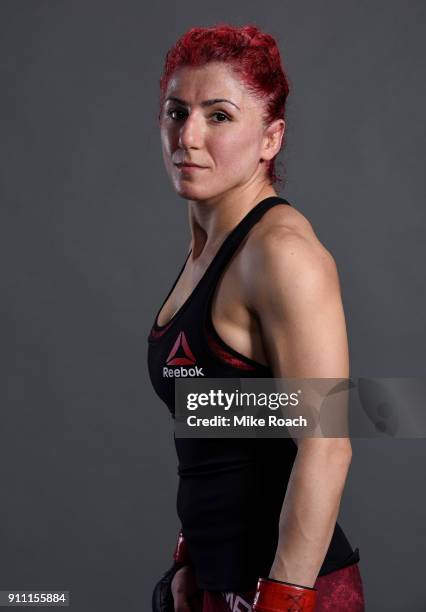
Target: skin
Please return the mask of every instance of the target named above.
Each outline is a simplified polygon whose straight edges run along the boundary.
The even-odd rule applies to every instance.
[[[276,378],[349,378],[348,343],[337,268],[332,256],[320,242],[308,220],[293,206],[274,206],[253,228],[230,262],[216,289],[212,307],[212,321],[217,331],[226,343],[239,352],[263,364],[269,363]],[[281,118],[266,126],[263,121],[263,103],[252,95],[229,65],[215,62],[198,68],[186,67],[175,72],[168,85],[160,121],[162,151],[166,169],[176,191],[188,204],[192,251],[184,271],[157,319],[164,326],[192,292],[226,236],[245,215],[262,199],[276,194],[266,175],[267,162],[279,152],[286,124]],[[295,438],[298,450],[283,504],[279,527],[279,542],[269,577],[306,586],[313,586],[330,543],[352,454],[350,442],[348,438]],[[176,574],[172,584],[176,612],[190,612],[189,601],[196,588],[192,569],[184,568]],[[194,172],[182,172],[174,164],[185,160],[205,166]],[[201,102],[218,98],[231,100],[237,107],[225,102],[206,105]],[[178,103],[170,97],[184,101]]]

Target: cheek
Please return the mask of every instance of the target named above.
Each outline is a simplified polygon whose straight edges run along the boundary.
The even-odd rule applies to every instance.
[[[163,153],[164,154],[170,154],[171,150],[171,135],[167,129],[163,127],[162,126],[160,133],[161,145]]]
[[[259,160],[259,136],[255,133],[246,131],[238,130],[226,132],[225,131],[211,140],[211,153],[215,162],[215,165],[228,174],[238,173],[256,166]]]
[[[165,166],[169,173],[171,172],[174,167],[171,159],[174,149],[173,140],[173,134],[169,131],[163,128],[160,134],[162,155]]]

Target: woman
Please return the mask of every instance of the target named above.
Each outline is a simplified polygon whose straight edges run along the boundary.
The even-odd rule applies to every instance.
[[[162,149],[166,170],[178,195],[187,201],[191,234],[188,256],[172,288],[160,308],[149,336],[148,362],[151,380],[159,396],[174,414],[174,378],[191,367],[191,376],[277,378],[349,378],[347,338],[337,271],[332,256],[318,240],[309,221],[293,206],[276,194],[274,161],[282,146],[285,128],[284,114],[289,88],[275,40],[252,25],[240,28],[220,25],[210,28],[191,28],[168,53],[161,82],[160,121]],[[353,550],[336,520],[351,456],[351,447],[348,438],[260,439],[175,439],[179,465],[178,513],[182,526],[174,558],[178,561],[171,585],[175,611],[278,610],[365,610],[357,549]]]

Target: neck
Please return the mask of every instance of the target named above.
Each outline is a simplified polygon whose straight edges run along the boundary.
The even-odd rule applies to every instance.
[[[191,232],[191,254],[190,259],[194,261],[205,256],[209,259],[216,252],[218,247],[229,233],[253,207],[262,200],[268,197],[277,195],[275,190],[269,183],[254,190],[234,190],[210,199],[201,201],[189,200],[189,220]]]

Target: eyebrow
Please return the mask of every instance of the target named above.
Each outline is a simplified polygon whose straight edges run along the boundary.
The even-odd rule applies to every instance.
[[[237,108],[239,110],[241,110],[235,103],[227,99],[221,98],[216,98],[212,99],[206,100],[200,103],[202,107],[207,107],[213,105],[217,103],[225,102],[230,104]],[[176,97],[171,96],[166,99],[166,102],[170,100],[179,103],[183,105],[188,105],[188,103]]]

